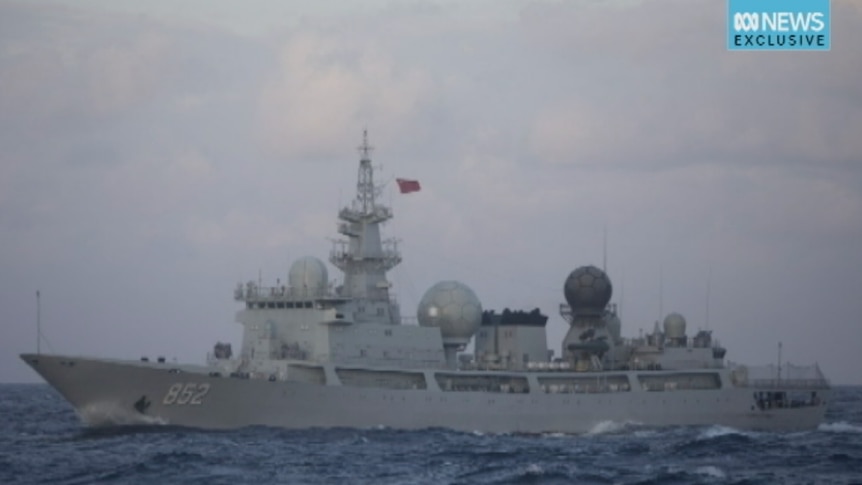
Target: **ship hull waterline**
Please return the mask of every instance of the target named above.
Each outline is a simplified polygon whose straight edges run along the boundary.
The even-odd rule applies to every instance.
[[[587,433],[608,422],[653,426],[721,425],[733,428],[770,431],[795,431],[815,429],[823,420],[829,393],[828,389],[817,390],[821,405],[778,409],[758,409],[753,397],[758,388],[726,388],[711,390],[678,390],[670,392],[637,391],[585,394],[451,392],[424,390],[400,390],[326,385],[291,381],[232,378],[200,372],[178,371],[135,362],[40,354],[22,354],[21,358],[35,370],[72,405],[84,423],[90,426],[161,424],[207,429],[228,429],[256,426],[291,428],[363,428],[386,427],[401,429],[444,428],[467,432],[514,433]],[[189,391],[181,396],[179,389]]]

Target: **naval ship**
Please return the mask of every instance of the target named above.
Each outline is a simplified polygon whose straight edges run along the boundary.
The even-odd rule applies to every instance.
[[[547,346],[546,317],[540,310],[484,310],[472,288],[459,281],[442,281],[427,289],[414,316],[403,317],[386,273],[402,261],[396,240],[381,238],[381,225],[394,216],[390,208],[380,202],[381,186],[376,184],[366,133],[361,147],[355,198],[338,212],[337,230],[343,238],[334,242],[328,261],[344,275],[340,281],[330,281],[325,262],[310,256],[293,261],[283,285],[280,277],[272,287],[253,281],[237,284],[233,296],[240,307],[235,319],[244,328],[241,346],[235,354],[230,343],[217,342],[203,365],[177,364],[163,358],[123,360],[38,353],[20,356],[72,405],[88,426],[159,424],[211,429],[265,426],[292,428],[335,427],[447,428],[456,430],[505,433],[584,433],[610,422],[650,426],[721,425],[739,429],[800,430],[816,428],[823,418],[830,396],[830,383],[816,366],[779,365],[754,367],[725,362],[726,351],[705,329],[689,336],[684,316],[672,312],[647,335],[623,339],[617,307],[611,302],[612,283],[603,269],[589,265],[576,268],[564,279],[560,316],[570,326],[557,355]],[[407,181],[403,193],[420,189],[417,181]]]

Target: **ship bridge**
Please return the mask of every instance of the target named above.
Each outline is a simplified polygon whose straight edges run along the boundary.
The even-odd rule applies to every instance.
[[[295,289],[285,286],[263,287],[249,281],[246,285],[238,284],[234,291],[234,300],[245,302],[247,309],[302,308],[328,308],[347,302],[349,298],[336,295],[330,287],[320,289],[312,288]]]

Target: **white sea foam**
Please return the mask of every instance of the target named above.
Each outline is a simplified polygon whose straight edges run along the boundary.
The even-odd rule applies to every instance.
[[[633,421],[618,422],[609,420],[607,421],[602,421],[593,426],[586,434],[591,435],[614,433],[620,432],[630,427],[641,424]]]
[[[528,465],[526,469],[526,473],[532,475],[540,475],[544,474],[544,469],[540,466],[538,464],[532,463]]]
[[[133,411],[115,402],[101,401],[88,404],[78,410],[78,414],[85,423],[91,426],[134,425],[164,425],[169,424],[163,418],[151,416]]]
[[[709,439],[716,438],[721,436],[732,435],[749,436],[749,433],[741,431],[737,429],[725,426],[717,425],[713,425],[704,430],[698,437],[698,439]]]
[[[840,422],[828,423],[823,423],[818,426],[818,430],[822,431],[838,433],[862,433],[862,425],[854,424],[849,423],[845,421],[838,421]]]
[[[715,478],[725,478],[726,474],[719,468],[714,466],[708,465],[710,466],[704,466],[698,467],[695,471],[695,473]]]

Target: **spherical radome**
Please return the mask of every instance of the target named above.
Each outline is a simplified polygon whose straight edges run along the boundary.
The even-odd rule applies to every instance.
[[[674,312],[666,316],[663,322],[665,336],[669,338],[681,338],[685,336],[686,332],[686,320],[681,314]]]
[[[571,272],[564,283],[564,295],[574,315],[601,315],[612,295],[612,285],[608,276],[600,269],[594,266],[582,266]]]
[[[467,344],[481,323],[482,308],[479,299],[469,287],[457,281],[442,281],[434,285],[425,292],[419,304],[417,311],[417,317],[420,325],[427,327],[439,327],[444,343]]]
[[[297,260],[291,265],[288,276],[288,282],[291,292],[296,294],[311,293],[318,293],[322,292],[326,289],[328,282],[328,272],[324,263],[320,259],[313,257],[307,256]]]

